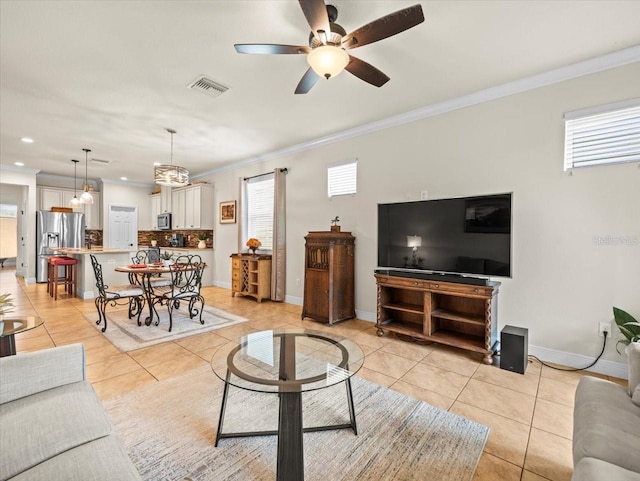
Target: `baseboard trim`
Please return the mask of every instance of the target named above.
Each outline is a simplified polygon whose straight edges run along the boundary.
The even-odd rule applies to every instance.
[[[570,367],[577,368],[588,365],[593,361],[593,357],[567,352],[561,351],[533,345],[529,345],[528,350],[529,354],[533,355],[544,361]],[[588,371],[623,379],[628,379],[628,367],[626,363],[607,360],[600,360],[593,366]],[[356,310],[356,315],[358,319],[370,322],[375,323],[377,317],[375,312],[360,310]],[[303,306],[303,298],[287,295],[285,295],[285,302],[290,304]],[[215,281],[214,286],[230,289],[230,283]]]
[[[528,345],[529,354],[537,357],[543,361],[562,365],[575,368],[580,368],[593,362],[593,357],[567,352],[560,351],[533,345]],[[628,365],[625,363],[606,360],[599,360],[596,364],[588,369],[588,371],[623,379],[628,379]]]

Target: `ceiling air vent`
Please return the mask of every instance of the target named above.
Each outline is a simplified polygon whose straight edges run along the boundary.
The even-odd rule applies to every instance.
[[[90,160],[92,164],[105,166],[110,164],[111,162],[111,160],[107,160],[92,158]]]
[[[186,86],[189,88],[197,90],[206,94],[213,97],[217,97],[228,90],[229,88],[219,83],[209,79],[203,76],[201,76],[193,82]]]

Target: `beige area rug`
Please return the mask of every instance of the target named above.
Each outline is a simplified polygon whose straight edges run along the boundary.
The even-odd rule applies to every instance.
[[[205,304],[202,316],[204,324],[200,323],[198,318],[190,319],[186,307],[186,303],[179,309],[174,310],[172,331],[168,333],[169,323],[169,316],[166,308],[157,309],[161,321],[157,327],[153,322],[149,327],[144,324],[144,319],[149,311],[145,308],[141,316],[142,325],[138,327],[136,318],[128,319],[127,309],[110,310],[107,306],[107,329],[104,334],[119,350],[126,352],[147,347],[166,342],[230,326],[248,321],[248,319]],[[102,329],[102,325],[96,326],[97,313],[84,314],[97,329]]]
[[[405,481],[416,480],[471,481],[487,439],[489,428],[355,376],[353,389],[359,435],[349,429],[304,433],[305,481]],[[207,366],[183,375],[144,387],[133,392],[104,402],[129,455],[145,481],[181,480],[188,475],[195,481],[275,481],[277,437],[269,436],[222,439],[214,448],[223,384]],[[246,391],[231,387],[229,394],[223,432],[276,429],[278,416],[278,395]],[[304,427],[349,422],[345,387],[342,383],[333,387],[303,394]]]

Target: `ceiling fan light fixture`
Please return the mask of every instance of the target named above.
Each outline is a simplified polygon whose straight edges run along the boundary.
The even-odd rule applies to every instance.
[[[314,72],[320,76],[328,79],[339,75],[349,63],[349,56],[343,48],[332,45],[323,45],[313,49],[307,56],[307,62]]]

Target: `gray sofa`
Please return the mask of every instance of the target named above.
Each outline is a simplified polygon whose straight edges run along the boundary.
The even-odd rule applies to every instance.
[[[85,378],[84,350],[82,343],[0,358],[0,480],[41,481],[60,480],[73,481],[142,480],[116,435],[112,424],[92,386]]]
[[[617,384],[602,379],[586,376],[581,379],[576,390],[574,412],[573,449],[574,466],[573,481],[640,481],[640,343],[629,348],[629,391]]]

